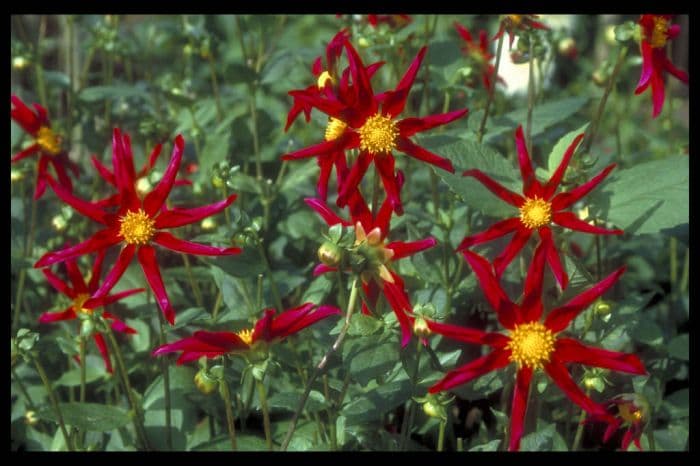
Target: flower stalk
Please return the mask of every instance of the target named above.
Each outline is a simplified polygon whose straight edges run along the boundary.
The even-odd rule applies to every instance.
[[[482,142],[489,113],[490,108],[494,98],[496,85],[501,58],[501,54],[504,40],[504,35],[501,35],[498,40],[497,46],[496,57],[494,68],[494,76],[495,80],[493,84],[489,89],[488,98],[480,126],[477,135],[478,144]]]
[[[266,441],[266,444],[269,451],[273,451],[273,446],[272,442],[270,422],[269,411],[267,400],[267,396],[266,389],[262,381],[256,379],[256,384],[261,408],[263,416],[263,422]]]
[[[74,450],[71,440],[64,422],[59,403],[50,381],[42,365],[36,356],[32,356],[33,363],[40,377],[49,397],[53,409],[56,415],[59,426],[65,441],[66,446],[69,451]]]
[[[237,443],[235,427],[235,420],[232,409],[230,390],[224,374],[220,381],[220,394],[224,403],[227,423],[227,427],[232,450],[237,451]],[[226,363],[227,361],[225,355],[222,359],[222,363],[224,370],[225,375]]]

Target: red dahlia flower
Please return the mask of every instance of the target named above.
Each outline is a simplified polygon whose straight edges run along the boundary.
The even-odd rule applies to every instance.
[[[523,136],[522,127],[518,126],[516,133],[516,143],[521,174],[523,179],[523,196],[510,191],[479,170],[475,169],[465,171],[463,176],[472,176],[500,198],[509,204],[519,209],[520,216],[500,221],[485,231],[465,238],[458,246],[458,250],[463,250],[471,246],[487,242],[515,231],[510,243],[494,260],[495,273],[499,278],[505,269],[524,246],[534,231],[538,232],[542,241],[539,247],[545,249],[548,264],[562,289],[567,288],[568,276],[563,268],[552,236],[551,223],[577,231],[596,234],[623,234],[621,229],[610,230],[588,224],[571,212],[563,211],[594,189],[610,172],[617,164],[611,164],[587,182],[567,192],[554,194],[562,180],[567,167],[583,135],[578,135],[567,149],[558,167],[547,183],[542,183],[536,179]]]
[[[274,309],[266,309],[262,318],[257,321],[253,329],[246,329],[235,333],[223,331],[215,332],[197,331],[191,336],[159,347],[154,350],[152,356],[158,356],[166,353],[183,351],[176,363],[181,364],[195,360],[201,357],[214,358],[229,353],[245,352],[258,346],[271,343],[277,340],[281,340],[329,316],[342,314],[340,309],[330,306],[318,306],[312,303],[306,303],[298,307],[284,311],[277,316]]]
[[[87,284],[79,270],[75,259],[69,259],[64,262],[72,287],[58,277],[48,268],[42,270],[49,283],[59,292],[69,297],[73,302],[68,308],[59,312],[44,312],[39,318],[39,323],[45,323],[77,319],[79,314],[92,315],[95,309],[110,304],[144,290],[143,288],[127,290],[111,295],[100,297],[94,296],[98,288],[102,264],[105,255],[103,251],[97,254],[90,278]],[[100,332],[96,332],[93,336],[95,343],[103,358],[106,370],[111,374],[113,370],[107,346],[103,336]],[[111,321],[111,328],[122,333],[131,334],[138,333],[111,313],[105,311],[101,313],[101,317]]]
[[[525,31],[529,29],[536,29],[547,30],[550,28],[540,22],[536,21],[537,15],[527,14],[529,15],[520,15],[513,14],[501,16],[499,29],[493,40],[499,39],[503,35],[504,31],[507,31],[509,35],[509,48],[511,48],[517,31]]]
[[[327,141],[283,156],[285,160],[303,158],[315,155],[322,156],[344,150],[359,148],[359,154],[349,173],[341,183],[337,204],[344,208],[373,160],[393,208],[399,215],[403,212],[398,187],[395,182],[395,161],[392,151],[397,149],[413,157],[452,172],[454,171],[451,162],[413,143],[409,138],[415,134],[453,121],[465,115],[468,109],[420,118],[411,117],[396,122],[394,118],[403,111],[409,93],[427,49],[423,46],[394,90],[375,95],[370,83],[370,74],[355,50],[347,40],[345,45],[348,56],[353,83],[350,89],[352,99],[339,100],[328,90],[324,96],[299,96],[314,107],[330,116],[335,125],[332,140],[326,137]]]
[[[113,138],[113,163],[117,185],[120,191],[119,206],[115,214],[101,206],[77,198],[48,178],[58,197],[82,214],[106,226],[87,240],[75,246],[48,253],[40,258],[34,267],[43,267],[81,255],[104,249],[119,243],[123,243],[118,259],[94,297],[103,297],[117,283],[136,254],[149,284],[167,320],[173,325],[175,316],[161,277],[152,242],[168,249],[183,253],[213,256],[228,255],[240,253],[240,248],[226,248],[209,246],[182,240],[163,230],[193,223],[220,212],[235,200],[235,194],[222,201],[205,206],[188,209],[163,207],[174,184],[180,165],[184,148],[184,139],[179,134],[176,138],[170,162],[159,184],[142,199],[136,193],[133,173],[128,166],[131,155],[131,148],[128,136],[122,136],[119,130],[115,128]]]
[[[381,23],[387,24],[391,28],[401,29],[411,23],[412,19],[409,15],[403,14],[375,15],[367,15],[367,20],[370,25],[375,28]]]
[[[576,363],[635,374],[646,374],[644,366],[636,355],[606,350],[588,346],[572,338],[559,335],[580,313],[613,285],[624,271],[624,266],[565,304],[548,312],[543,322],[539,322],[543,314],[542,291],[545,253],[543,248],[538,248],[528,271],[521,304],[516,304],[511,301],[501,287],[497,277],[493,274],[491,264],[482,257],[467,250],[463,253],[476,275],[487,299],[497,314],[500,324],[508,331],[509,335],[426,321],[431,331],[462,342],[490,345],[493,351],[452,371],[429,389],[430,393],[440,392],[468,382],[487,373],[514,363],[518,366],[512,404],[509,451],[517,450],[522,436],[529,387],[534,370],[543,369],[554,382],[571,400],[597,419],[612,420],[604,407],[590,399],[576,384],[565,366],[569,363]]]
[[[433,237],[411,242],[396,241],[386,244],[391,214],[391,205],[386,199],[374,219],[361,195],[356,190],[351,200],[352,217],[354,222],[356,239],[353,247],[358,255],[364,257],[364,264],[359,272],[365,295],[362,310],[363,314],[370,314],[370,307],[374,308],[377,302],[380,289],[391,306],[401,327],[402,333],[402,346],[406,346],[411,339],[412,328],[409,316],[412,310],[403,280],[399,275],[390,268],[390,263],[432,247],[437,243]],[[319,214],[329,226],[340,224],[351,227],[352,222],[341,219],[320,200],[307,197],[304,201]],[[321,263],[314,271],[315,276],[338,269]],[[397,183],[401,185],[403,181],[400,174]]]
[[[609,423],[602,441],[607,442],[619,428],[625,429],[621,442],[621,450],[626,451],[632,441],[638,449],[642,450],[640,439],[642,433],[649,420],[649,412],[650,408],[648,403],[642,396],[635,393],[621,394],[609,400],[606,404],[609,413],[615,416],[614,421]]]
[[[35,194],[33,199],[39,199],[43,194],[46,188],[46,182],[48,175],[47,169],[49,164],[53,166],[60,184],[68,191],[72,192],[72,183],[65,168],[69,168],[73,173],[75,177],[79,176],[78,165],[69,159],[68,154],[62,150],[60,137],[52,130],[46,109],[37,103],[33,104],[34,112],[17,96],[11,95],[11,118],[24,129],[27,134],[34,138],[34,143],[13,156],[10,162],[14,163],[38,152],[39,156]]]
[[[472,61],[477,68],[481,73],[484,86],[489,91],[494,84],[495,68],[490,62],[494,56],[489,50],[489,44],[487,32],[484,30],[479,31],[479,44],[474,40],[469,30],[465,27],[456,22],[454,24],[455,28],[463,40],[462,50]],[[497,77],[497,80],[504,83],[502,77]]]
[[[671,63],[666,53],[666,44],[668,40],[673,39],[680,33],[680,26],[676,24],[670,24],[673,15],[642,15],[639,21],[642,31],[642,35],[640,45],[642,57],[642,73],[634,94],[639,94],[643,92],[651,85],[654,118],[658,116],[663,106],[665,98],[664,79],[663,73],[667,72],[686,84],[689,82],[688,74],[684,71],[678,69]]]

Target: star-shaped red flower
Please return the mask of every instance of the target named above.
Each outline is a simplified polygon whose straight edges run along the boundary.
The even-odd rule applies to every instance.
[[[559,165],[547,183],[542,183],[536,179],[523,135],[522,126],[516,129],[516,143],[521,174],[523,179],[523,195],[517,194],[507,189],[479,170],[475,169],[465,171],[463,176],[472,176],[500,198],[521,211],[519,216],[500,221],[485,231],[465,238],[458,246],[458,250],[463,250],[471,246],[487,242],[513,232],[516,232],[509,244],[493,261],[498,278],[527,242],[533,232],[537,231],[542,241],[540,247],[546,251],[547,262],[562,289],[567,288],[568,276],[563,268],[552,236],[551,223],[577,231],[596,234],[623,234],[621,229],[610,230],[591,225],[581,220],[574,214],[564,210],[593,190],[610,172],[617,164],[611,164],[587,182],[567,192],[555,193],[562,180],[571,158],[584,134],[578,135],[567,149]]]
[[[298,307],[284,311],[277,315],[275,309],[266,309],[262,318],[257,321],[252,330],[247,329],[237,332],[218,331],[220,332],[197,331],[191,336],[156,348],[152,354],[156,356],[172,352],[182,352],[176,364],[183,364],[203,357],[212,358],[235,352],[245,352],[264,342],[269,343],[286,338],[327,317],[341,314],[340,309],[327,305],[318,306],[312,303],[306,303]]]
[[[431,331],[461,342],[490,345],[493,351],[452,371],[428,390],[432,393],[443,391],[468,382],[487,373],[514,363],[518,367],[512,403],[509,450],[517,450],[523,433],[524,419],[529,388],[534,370],[542,369],[571,400],[597,419],[614,421],[603,406],[590,399],[576,384],[566,368],[566,364],[576,363],[635,374],[647,374],[644,366],[636,355],[605,350],[586,345],[573,338],[558,335],[585,309],[614,284],[624,271],[623,266],[587,290],[546,314],[544,321],[540,323],[543,313],[542,293],[545,253],[544,248],[537,248],[526,278],[521,304],[514,304],[502,289],[490,263],[482,257],[469,251],[463,253],[476,275],[483,291],[492,308],[496,311],[499,322],[508,331],[508,335],[439,323],[426,321]]]
[[[469,30],[455,21],[454,26],[458,33],[463,40],[462,50],[471,60],[474,65],[481,73],[483,83],[485,88],[489,91],[494,84],[495,72],[495,67],[490,62],[495,56],[490,53],[488,35],[485,30],[479,31],[479,42],[477,43],[473,38]],[[504,83],[504,81],[499,75],[496,80]]]
[[[111,295],[100,297],[94,296],[98,288],[104,256],[104,250],[97,254],[90,277],[89,283],[85,284],[85,280],[78,267],[76,260],[72,258],[65,261],[65,266],[71,285],[62,280],[48,268],[42,270],[47,280],[56,290],[70,298],[73,302],[68,308],[59,312],[43,312],[39,318],[39,323],[46,323],[69,320],[78,319],[79,314],[92,314],[95,309],[110,304],[144,290],[143,288],[127,290]],[[93,336],[96,345],[103,359],[106,369],[110,374],[113,370],[108,350],[103,336],[100,332],[96,332]],[[111,329],[128,334],[133,334],[137,333],[134,329],[128,326],[111,313],[104,311],[100,314],[105,319],[111,321]]]
[[[519,31],[526,31],[529,29],[536,29],[547,30],[550,28],[538,21],[537,22],[538,15],[528,14],[511,14],[507,15],[502,15],[498,31],[493,40],[499,39],[506,30],[509,35],[509,48],[511,48],[516,34]]]
[[[163,230],[194,223],[222,211],[236,199],[235,194],[222,201],[205,206],[187,209],[165,207],[166,200],[173,186],[180,166],[184,148],[184,139],[179,134],[176,138],[170,162],[158,185],[141,200],[135,190],[134,175],[127,165],[131,150],[129,138],[115,128],[113,138],[113,163],[116,181],[119,191],[119,207],[115,214],[105,207],[77,198],[58,185],[50,177],[49,182],[59,198],[84,215],[106,227],[85,241],[75,246],[44,254],[34,266],[43,267],[75,257],[104,249],[123,243],[118,259],[93,297],[103,297],[119,280],[136,254],[146,278],[166,319],[173,325],[175,316],[163,283],[152,243],[182,253],[213,256],[238,254],[242,249],[209,246],[182,240]]]

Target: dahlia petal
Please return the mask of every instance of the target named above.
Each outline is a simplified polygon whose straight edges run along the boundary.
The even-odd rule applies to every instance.
[[[543,196],[546,199],[550,199],[560,184],[571,159],[574,154],[577,147],[584,136],[584,132],[576,136],[576,137],[568,147],[565,152],[559,165],[545,186]]]
[[[617,234],[615,235],[623,234],[623,230],[617,229],[612,229],[612,230],[592,225],[584,221],[579,219],[576,215],[571,212],[563,211],[565,212],[555,212],[552,216],[552,221],[561,226],[572,230],[595,234]]]
[[[60,155],[53,157],[47,159],[50,164],[54,167],[54,170],[57,176],[58,182],[67,192],[72,193],[73,189],[73,185],[71,179],[68,174],[64,165],[68,160],[66,156],[63,160]]]
[[[128,157],[121,132],[118,128],[114,128],[112,140],[112,164],[117,187],[120,193],[122,206],[129,208],[136,206],[140,206],[140,202],[138,197],[135,192],[134,179],[129,177],[128,169],[126,168],[124,160]]]
[[[545,319],[544,325],[549,328],[552,332],[556,333],[565,329],[576,316],[610,288],[619,278],[627,268],[623,266],[596,284],[592,287],[576,296],[562,306],[555,309],[550,312]]]
[[[320,157],[320,155],[317,159],[317,164],[319,168],[319,175],[316,188],[318,194],[321,199],[325,201],[327,198],[328,184],[333,167],[333,156],[329,157]]]
[[[175,139],[175,141],[170,161],[166,170],[157,186],[149,193],[145,197],[143,203],[144,209],[148,216],[152,216],[157,213],[165,202],[172,188],[180,166],[184,149],[185,142],[182,136],[178,135]]]
[[[556,340],[555,351],[558,359],[563,363],[576,363],[639,375],[645,375],[647,372],[643,364],[636,355],[597,348],[582,344],[574,339],[561,337]]]
[[[386,248],[393,250],[394,254],[391,261],[395,261],[405,257],[410,256],[436,245],[438,241],[434,238],[430,237],[426,239],[408,242],[398,241],[389,243]]]
[[[588,413],[595,416],[599,416],[603,418],[609,418],[610,416],[606,411],[604,407],[590,399],[576,384],[563,364],[554,357],[544,367],[545,371],[560,389],[575,403]]]
[[[471,43],[474,41],[470,32],[467,28],[456,22],[454,22],[454,26],[460,36],[467,42]]]
[[[144,287],[136,289],[125,290],[112,295],[103,296],[96,298],[90,298],[86,300],[83,306],[84,308],[93,309],[103,306],[109,305],[120,300],[132,295],[145,291]]]
[[[282,318],[284,313],[277,316],[272,323],[272,333],[274,338],[283,338],[298,332],[314,324],[315,323],[332,315],[338,315],[342,314],[341,310],[335,307],[326,305],[318,306],[308,302],[307,304],[296,309],[302,309],[310,304],[311,306],[309,310],[301,313],[289,322]]]
[[[600,184],[617,165],[614,163],[608,166],[587,182],[575,188],[568,192],[562,192],[553,197],[551,201],[552,211],[558,211],[564,209],[575,203],[586,195]]]
[[[86,284],[85,284],[83,276],[79,269],[77,265],[76,259],[71,259],[64,262],[67,273],[72,285],[73,289],[75,293],[87,293],[88,291]]]
[[[653,110],[652,117],[655,118],[659,115],[663,107],[665,99],[665,89],[664,80],[661,73],[661,70],[656,70],[656,72],[652,74],[651,81],[652,96]]]
[[[114,175],[107,167],[103,165],[95,155],[91,155],[91,161],[100,176],[108,183],[114,186],[117,186],[116,180]]]
[[[183,351],[183,355],[190,352],[206,352],[211,353],[218,352],[223,355],[224,351],[217,345],[213,345],[193,336],[192,337],[188,337],[166,344],[164,344],[158,347],[152,352],[152,356],[159,356],[170,352]],[[195,332],[198,333],[204,333],[205,331]],[[205,332],[206,333],[214,333],[212,332]]]
[[[160,231],[153,237],[152,241],[157,244],[164,247],[178,252],[190,254],[211,256],[215,256],[239,254],[242,250],[237,247],[232,247],[228,248],[205,245],[180,239],[167,232]]]
[[[519,451],[520,441],[524,431],[524,424],[527,406],[529,390],[533,372],[531,368],[527,366],[518,370],[517,373],[513,396],[511,414],[511,419],[509,437],[509,451]]]
[[[105,297],[117,283],[128,267],[132,260],[137,246],[131,245],[126,245],[121,251],[114,266],[112,268],[107,274],[101,286],[93,295],[90,299],[99,299]]]
[[[376,113],[377,105],[374,98],[374,93],[370,83],[369,76],[363,63],[350,41],[345,41],[344,45],[346,49],[349,67],[352,74],[354,84],[353,88],[357,94],[357,107],[367,114],[371,114]]]
[[[448,324],[435,322],[426,319],[426,323],[432,332],[437,333],[451,339],[465,343],[480,344],[485,344],[497,348],[502,348],[506,346],[510,340],[504,334],[493,332],[486,332],[477,329],[452,325]]]
[[[520,227],[521,223],[520,219],[516,217],[500,221],[496,223],[483,232],[466,237],[461,241],[456,250],[461,252],[471,246],[487,242],[511,233]]]
[[[328,226],[332,226],[337,224],[341,224],[345,226],[349,226],[353,223],[344,220],[332,211],[324,202],[319,199],[315,198],[305,198],[304,202],[321,216]]]
[[[392,205],[389,199],[385,198],[381,205],[374,221],[374,225],[380,228],[383,235],[382,239],[387,235],[390,229],[390,224],[393,211]],[[396,176],[396,183],[399,193],[402,188],[405,180],[403,172],[399,170]],[[365,209],[367,208],[365,203]]]
[[[641,43],[642,67],[642,71],[639,82],[635,90],[635,94],[640,94],[649,86],[653,72],[653,63],[652,48],[650,44],[643,40]]]
[[[108,214],[91,202],[86,201],[75,196],[70,193],[64,188],[49,177],[48,182],[58,197],[78,212],[83,215],[95,221],[104,225],[108,224],[107,218]]]
[[[338,207],[344,207],[347,203],[350,196],[354,190],[356,190],[360,182],[367,170],[372,160],[372,156],[366,151],[361,151],[339,190],[339,195],[337,201]]]
[[[400,325],[402,335],[401,342],[401,348],[405,347],[410,341],[413,334],[410,320],[407,314],[412,311],[409,301],[404,288],[403,281],[398,281],[393,278],[399,276],[391,272],[393,282],[384,281],[382,289],[383,293],[390,305]]]
[[[72,305],[62,311],[56,312],[48,312],[42,313],[38,319],[39,323],[49,323],[59,321],[70,320],[78,318]]]
[[[319,264],[314,268],[313,272],[313,276],[315,277],[329,272],[333,272],[339,270],[335,267],[331,267],[324,264]]]
[[[568,280],[569,278],[561,262],[560,257],[553,240],[551,229],[548,227],[542,227],[538,230],[542,241],[538,247],[545,249],[547,262],[554,275],[559,286],[563,291],[568,285]]]
[[[663,65],[664,69],[682,82],[688,85],[689,79],[688,74],[684,71],[677,68],[673,64],[668,58],[669,57],[664,56]]]
[[[105,367],[108,373],[113,373],[113,369],[108,349],[104,338],[101,333],[95,333],[93,337],[95,343],[101,355],[105,365]]]
[[[149,245],[139,247],[138,254],[138,259],[150,287],[154,293],[157,302],[168,322],[173,325],[175,321],[175,314],[168,297],[155,256],[155,249]]]
[[[119,319],[111,313],[105,311],[102,315],[104,318],[112,321],[110,327],[114,330],[121,333],[130,334],[135,334],[139,333],[136,330],[129,326],[124,322]]]
[[[158,143],[153,149],[147,161],[144,165],[139,173],[139,177],[146,176],[150,170],[154,167],[159,157],[162,150],[162,144]]]
[[[523,322],[539,321],[542,310],[542,294],[545,260],[547,251],[543,246],[543,241],[536,249],[532,260],[528,269],[525,281],[522,303],[520,307],[521,317]]]
[[[40,152],[40,147],[36,142],[16,154],[11,158],[11,162],[14,163],[19,161],[35,153]]]
[[[306,158],[314,156],[319,156],[329,154],[335,151],[345,149],[344,144],[345,140],[349,138],[344,134],[337,139],[320,143],[283,155],[281,160],[294,160]]]
[[[197,222],[207,217],[217,214],[225,209],[233,203],[238,196],[234,194],[229,196],[225,199],[215,203],[190,209],[174,208],[162,211],[155,219],[155,229],[169,228],[173,228]]]
[[[250,346],[244,342],[236,333],[223,331],[219,332],[197,331],[193,333],[193,338],[213,348],[216,348],[224,353],[229,352],[235,349],[246,349]]]
[[[419,132],[422,132],[438,126],[445,125],[462,117],[468,113],[468,108],[440,114],[423,117],[411,117],[401,120],[396,124],[402,137],[407,138]]]
[[[504,271],[525,245],[530,237],[533,230],[522,227],[517,229],[515,234],[502,253],[497,256],[494,260],[493,263],[496,274],[496,276],[500,278]]]
[[[522,125],[519,125],[516,130],[516,145],[518,156],[518,160],[523,181],[523,193],[528,197],[538,196],[541,191],[541,186],[535,177],[523,132]]]
[[[375,155],[374,160],[379,175],[386,192],[386,195],[394,211],[399,215],[403,215],[403,209],[398,186],[396,180],[394,173],[395,169],[395,160],[392,154],[388,153],[386,154],[379,154]]]
[[[395,89],[395,92],[402,97],[389,103],[389,104],[385,101],[382,108],[384,113],[393,117],[401,113],[405,106],[406,99],[414,82],[427,50],[427,46],[423,46],[419,51],[409,66],[407,70]]]
[[[95,260],[93,264],[91,275],[89,282],[87,286],[89,292],[93,293],[97,290],[101,276],[102,270],[102,266],[106,252],[104,249],[98,251]]]
[[[55,289],[61,293],[64,294],[70,298],[75,298],[76,294],[75,291],[49,269],[45,267],[42,271],[50,285]]]
[[[496,349],[490,353],[447,373],[445,377],[428,389],[429,393],[435,393],[447,390],[466,383],[489,372],[502,368],[509,364],[510,350]]]
[[[46,253],[38,260],[34,266],[36,268],[45,267],[55,263],[64,261],[71,258],[90,253],[94,251],[112,246],[120,241],[118,233],[112,228],[108,228],[99,231],[87,240],[74,246],[57,251]]]
[[[284,311],[274,317],[271,323],[271,337],[274,338],[287,336],[294,332],[288,332],[289,329],[295,326],[296,322],[302,319],[314,309],[316,305],[312,303],[305,303],[297,307],[290,309]]]
[[[493,193],[507,203],[518,208],[525,203],[525,199],[521,196],[504,187],[500,184],[478,169],[471,169],[463,172],[463,176],[471,176],[475,178]]]
[[[462,253],[476,275],[487,300],[497,314],[499,322],[507,329],[513,329],[515,324],[519,321],[518,311],[514,303],[512,303],[501,287],[499,282],[494,274],[492,265],[484,258],[468,250],[464,250]]]
[[[11,109],[11,118],[25,130],[29,134],[33,136],[37,133],[41,125],[41,121],[33,111],[18,97],[14,95],[11,95],[11,104],[15,106]]]
[[[252,337],[252,341],[255,342],[259,340],[270,341],[273,339],[271,330],[272,322],[274,318],[275,314],[275,309],[266,309],[262,318],[257,321],[253,330]]]
[[[454,168],[451,161],[435,154],[417,145],[408,139],[400,136],[397,140],[397,149],[417,159],[435,166],[451,173],[454,173]]]

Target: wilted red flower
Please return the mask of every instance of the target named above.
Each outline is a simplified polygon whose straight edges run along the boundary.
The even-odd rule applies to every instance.
[[[76,178],[80,175],[78,165],[69,159],[68,154],[61,148],[61,138],[52,130],[46,109],[37,103],[33,104],[34,112],[20,99],[16,95],[11,95],[11,118],[25,130],[34,140],[32,144],[12,157],[11,162],[14,163],[38,152],[39,157],[35,192],[34,199],[41,198],[46,188],[47,172],[49,163],[53,166],[59,182],[67,191],[72,192],[72,182],[65,169],[70,168]]]
[[[474,41],[470,31],[465,27],[456,22],[454,24],[455,28],[463,40],[462,50],[471,60],[477,69],[481,74],[484,87],[489,91],[494,84],[495,68],[490,62],[495,56],[489,52],[489,42],[487,32],[484,30],[479,31],[479,42]],[[504,83],[504,81],[501,77],[497,77],[497,80]]]
[[[534,231],[538,232],[542,241],[540,247],[546,251],[547,262],[562,289],[567,288],[568,276],[563,268],[552,236],[551,223],[577,231],[596,234],[623,234],[619,229],[610,230],[591,225],[581,220],[573,212],[563,211],[590,192],[615,168],[616,164],[611,164],[587,182],[567,192],[555,193],[562,180],[571,158],[584,134],[578,135],[566,150],[559,165],[547,183],[542,184],[536,179],[523,135],[522,127],[518,126],[516,133],[516,143],[521,174],[523,179],[523,196],[507,189],[479,170],[475,169],[465,171],[462,175],[474,177],[505,202],[519,209],[519,216],[500,221],[485,231],[465,238],[458,246],[458,250],[463,250],[471,246],[487,242],[515,231],[510,243],[494,260],[496,275],[500,277],[509,264],[524,246]]]
[[[605,403],[609,413],[615,417],[612,421],[608,420],[608,426],[604,435],[603,441],[608,442],[618,429],[626,429],[621,441],[621,450],[626,451],[632,441],[638,449],[642,450],[640,439],[641,435],[649,420],[649,415],[650,409],[649,404],[644,397],[635,393],[628,393],[619,395],[609,400]],[[596,421],[595,417],[592,421]]]
[[[220,332],[197,331],[191,336],[159,347],[154,350],[152,356],[158,356],[166,353],[183,351],[176,363],[181,364],[195,360],[201,357],[214,358],[229,353],[244,352],[263,344],[267,344],[277,340],[281,340],[329,316],[342,314],[340,309],[326,305],[318,306],[312,303],[306,303],[298,307],[284,311],[277,316],[274,309],[266,309],[262,318],[257,321],[253,329],[246,329],[236,332],[218,331]]]
[[[522,436],[529,387],[534,370],[542,368],[554,382],[570,399],[584,410],[600,419],[613,420],[603,406],[593,401],[576,385],[565,365],[569,363],[576,363],[635,374],[647,374],[644,366],[636,355],[606,350],[588,346],[575,339],[558,335],[586,308],[613,285],[624,271],[624,266],[563,305],[548,312],[543,322],[539,322],[543,313],[542,292],[545,256],[545,249],[537,248],[526,278],[521,304],[513,303],[500,286],[498,278],[493,274],[491,264],[482,257],[468,250],[463,253],[477,277],[484,293],[492,308],[496,311],[499,322],[508,331],[509,335],[426,321],[431,331],[461,342],[490,345],[493,351],[452,371],[429,389],[430,393],[440,392],[468,382],[487,373],[514,363],[518,366],[512,404],[509,450],[517,450]]]
[[[193,223],[220,212],[235,200],[235,194],[222,201],[205,206],[187,209],[163,207],[173,186],[181,161],[184,148],[184,139],[179,134],[176,138],[170,162],[159,184],[142,199],[136,194],[133,171],[128,167],[128,161],[132,159],[130,141],[127,135],[122,136],[119,130],[115,128],[113,138],[113,163],[116,181],[119,191],[119,207],[115,214],[105,208],[75,197],[49,178],[49,182],[59,198],[81,213],[106,227],[78,245],[46,254],[40,258],[34,267],[43,267],[75,257],[104,249],[119,243],[123,243],[118,259],[94,297],[103,297],[118,281],[136,254],[149,284],[167,320],[173,325],[175,316],[161,277],[152,242],[168,249],[183,253],[214,256],[236,254],[241,252],[240,248],[226,248],[209,246],[182,240],[163,230]]]
[[[367,15],[367,21],[371,26],[376,28],[380,24],[387,24],[391,28],[401,29],[411,23],[412,19],[409,15],[403,14],[374,15],[373,15]]]
[[[48,268],[42,270],[49,283],[59,292],[69,297],[73,302],[68,308],[59,312],[44,312],[39,318],[39,323],[45,323],[77,319],[80,314],[92,315],[95,309],[110,304],[144,290],[143,288],[122,291],[113,295],[107,295],[100,297],[94,296],[98,288],[104,256],[104,251],[99,251],[96,258],[87,285],[83,276],[78,268],[76,260],[71,258],[65,261],[65,267],[72,286],[63,281]],[[101,333],[96,331],[93,336],[95,343],[103,358],[106,370],[111,374],[113,370],[107,346]],[[100,315],[105,319],[111,321],[111,328],[122,333],[131,334],[137,333],[134,329],[128,326],[111,313],[104,311]]]
[[[390,202],[385,200],[374,218],[359,191],[354,191],[350,202],[352,217],[351,221],[344,220],[329,209],[327,205],[318,199],[308,198],[304,201],[319,214],[329,226],[340,224],[355,227],[356,240],[353,247],[356,253],[364,258],[361,270],[354,270],[360,274],[366,299],[363,302],[362,313],[371,314],[370,307],[375,308],[381,290],[394,311],[402,331],[402,346],[407,346],[413,332],[409,316],[412,310],[403,280],[399,275],[390,268],[391,262],[407,257],[434,246],[437,241],[431,237],[421,240],[409,242],[395,241],[387,244],[386,240],[389,230],[389,224],[392,212]],[[338,270],[325,264],[319,264],[314,271],[315,275]],[[400,187],[404,181],[400,171],[397,182]]]
[[[642,57],[642,73],[634,94],[643,93],[651,84],[653,108],[653,117],[657,117],[661,111],[665,100],[664,77],[664,71],[669,73],[687,85],[690,80],[687,73],[675,67],[668,58],[666,52],[666,43],[670,40],[676,38],[680,32],[680,26],[676,24],[669,24],[674,15],[641,15],[639,22],[642,30],[642,35],[640,45]]]
[[[519,31],[525,31],[529,29],[536,29],[547,30],[550,28],[538,21],[535,20],[539,16],[530,14],[524,15],[511,14],[501,16],[499,29],[493,40],[499,39],[503,35],[504,31],[507,31],[509,35],[509,48],[511,48],[516,34]]]
[[[343,150],[359,148],[359,154],[348,174],[342,182],[337,202],[339,207],[344,207],[362,179],[370,164],[374,161],[393,209],[400,215],[403,211],[398,188],[395,182],[395,161],[392,151],[397,149],[413,157],[452,172],[453,168],[451,162],[413,143],[409,138],[415,134],[453,121],[465,115],[467,109],[419,118],[412,117],[397,121],[393,119],[403,111],[409,93],[427,49],[423,46],[394,90],[375,95],[370,83],[370,75],[353,46],[346,40],[345,45],[348,57],[353,84],[351,88],[352,98],[341,101],[328,91],[324,96],[299,96],[313,106],[333,118],[337,127],[332,140],[287,154],[282,158],[287,160],[332,153]]]

